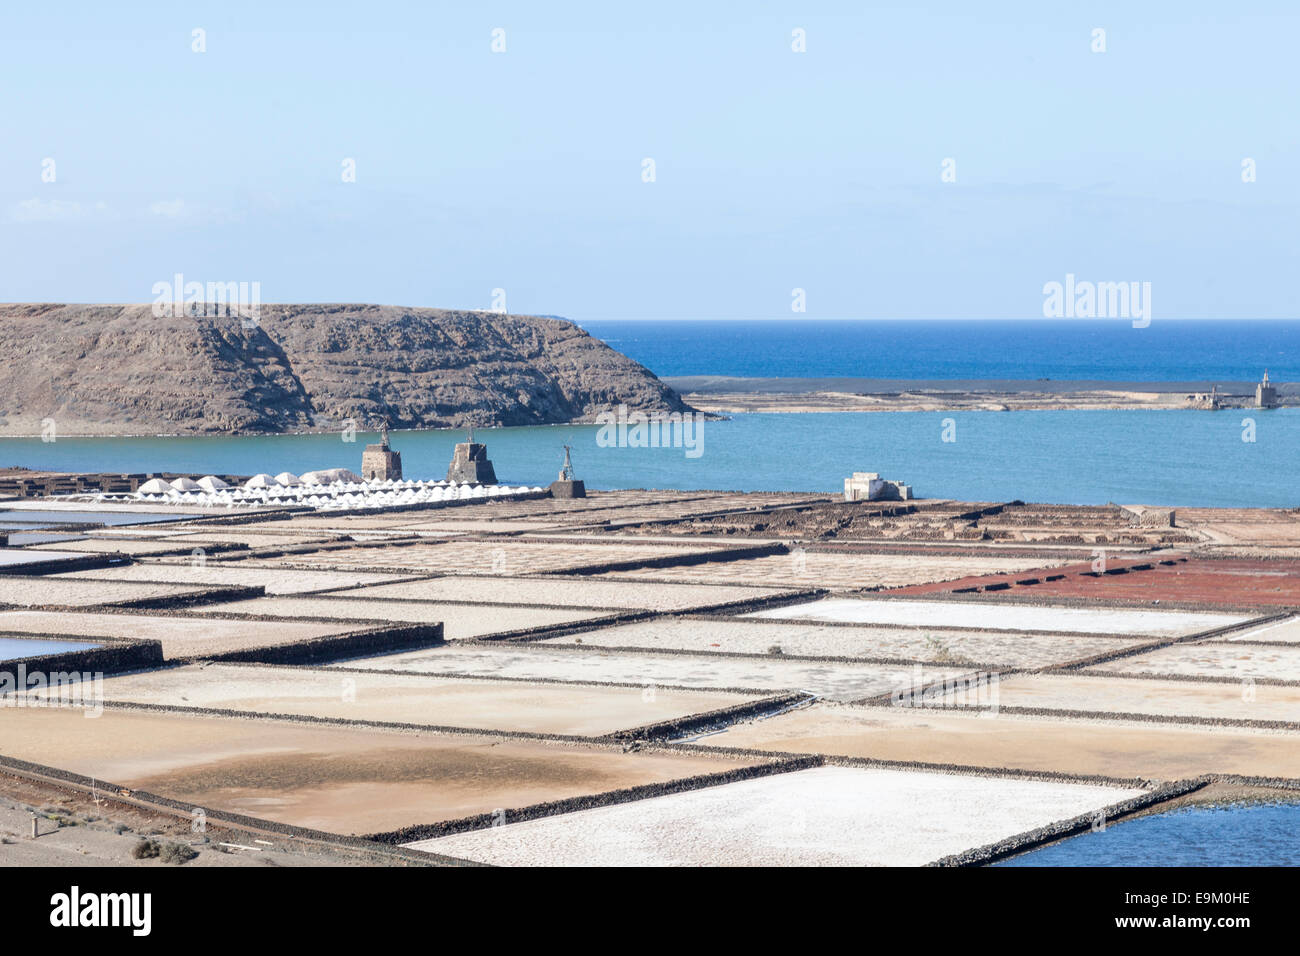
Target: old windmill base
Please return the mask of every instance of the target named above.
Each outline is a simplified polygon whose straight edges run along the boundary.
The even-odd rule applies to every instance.
[[[366,445],[362,458],[362,477],[367,480],[378,480],[382,481],[402,479],[401,453],[394,451],[385,443]]]
[[[496,484],[497,480],[493,465],[487,456],[486,445],[479,443],[466,442],[456,444],[452,461],[449,466],[446,480],[461,483]]]

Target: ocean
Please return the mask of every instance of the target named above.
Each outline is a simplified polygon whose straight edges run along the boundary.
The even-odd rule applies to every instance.
[[[1300,824],[1300,803],[1248,804],[1208,807],[1192,807],[1126,820],[1095,832],[1091,831],[995,864],[999,866],[1134,866],[1153,867],[1224,866],[1300,866],[1300,842],[1295,835]]]
[[[926,321],[861,321],[775,320],[754,322],[694,321],[583,322],[583,328],[661,376],[710,375],[749,377],[841,377],[900,379],[977,379],[1186,382],[1191,381],[1257,382],[1266,367],[1274,381],[1300,381],[1300,321],[1155,321],[1143,329],[1126,320]]]
[[[697,447],[606,447],[596,425],[477,429],[503,482],[546,485],[558,475],[565,444],[572,445],[575,470],[593,489],[638,488],[839,492],[852,471],[874,471],[911,484],[917,496],[979,501],[1019,500],[1073,504],[1136,503],[1175,506],[1291,507],[1300,505],[1293,476],[1300,470],[1300,408],[1270,410],[1096,410],[743,414],[702,424]],[[1300,379],[1300,322],[1155,322],[1145,330],[1122,323],[794,322],[731,323],[683,322],[587,323],[590,330],[662,375],[686,374],[954,378],[1078,378],[1086,380],[1253,380],[1267,363],[1277,381]],[[336,435],[99,439],[0,439],[0,464],[59,470],[252,474],[346,466],[358,471],[362,444],[375,438],[361,433],[351,445]],[[393,432],[408,476],[441,479],[462,431]]]

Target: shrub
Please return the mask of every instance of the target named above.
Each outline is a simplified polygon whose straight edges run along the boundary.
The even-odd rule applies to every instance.
[[[157,842],[147,839],[142,839],[131,848],[131,856],[135,859],[142,859],[155,858],[159,856],[161,851],[161,847]]]
[[[168,843],[162,846],[160,853],[160,859],[163,863],[180,865],[196,857],[199,853],[187,845],[178,843]]]

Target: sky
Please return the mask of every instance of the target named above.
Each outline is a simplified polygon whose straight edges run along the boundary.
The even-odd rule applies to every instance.
[[[610,3],[174,2],[5,4],[0,15],[0,301],[149,302],[159,281],[259,282],[262,302],[364,302],[561,315],[574,319],[1041,318],[1046,282],[1149,282],[1155,318],[1292,318],[1300,316],[1294,272],[1300,248],[1300,70],[1295,66],[1300,4],[1197,2]]]

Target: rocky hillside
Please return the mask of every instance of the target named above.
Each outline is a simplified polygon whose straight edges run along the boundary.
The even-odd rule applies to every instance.
[[[0,435],[40,434],[43,420],[53,419],[59,436],[244,433],[334,430],[351,418],[363,429],[382,416],[395,428],[524,425],[586,421],[619,404],[649,412],[690,411],[677,394],[644,368],[563,319],[365,305],[264,305],[257,325],[248,329],[234,317],[155,318],[148,305],[0,304]]]

